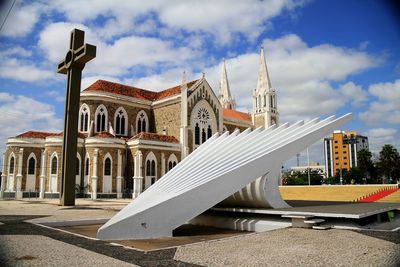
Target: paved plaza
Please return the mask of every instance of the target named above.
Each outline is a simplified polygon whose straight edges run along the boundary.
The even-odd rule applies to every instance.
[[[400,232],[353,231],[336,229],[321,231],[305,229],[288,228],[260,233],[250,233],[213,229],[207,229],[201,234],[202,228],[194,228],[194,230],[181,230],[186,236],[179,236],[161,241],[171,245],[156,249],[149,240],[147,252],[135,247],[135,243],[116,244],[65,232],[59,229],[44,227],[37,224],[51,222],[89,220],[102,220],[110,218],[131,201],[129,200],[109,200],[95,201],[78,199],[76,207],[63,207],[58,205],[58,200],[25,200],[21,201],[11,200],[0,201],[0,220],[1,266],[75,266],[84,265],[105,266],[225,266],[400,266]],[[186,241],[179,244],[181,238]]]

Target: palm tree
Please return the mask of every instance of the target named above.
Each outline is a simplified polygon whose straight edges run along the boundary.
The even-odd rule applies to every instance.
[[[393,178],[397,180],[400,177],[393,177],[393,175],[397,175],[398,174],[397,169],[400,164],[400,155],[396,148],[389,144],[387,144],[382,147],[382,149],[379,154],[379,161],[378,165],[382,174],[389,180],[393,179]]]

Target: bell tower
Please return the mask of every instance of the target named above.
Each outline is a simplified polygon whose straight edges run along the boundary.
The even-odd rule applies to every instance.
[[[279,115],[277,107],[277,98],[275,90],[272,88],[269,76],[264,53],[264,49],[265,48],[261,47],[260,59],[260,63],[257,84],[256,88],[253,92],[253,115],[252,113],[253,124],[257,127],[262,126],[266,128],[274,124],[279,125]]]
[[[236,104],[234,100],[231,95],[227,74],[225,62],[225,59],[223,59],[222,63],[221,76],[219,86],[219,94],[218,98],[221,104],[224,109],[235,109]]]

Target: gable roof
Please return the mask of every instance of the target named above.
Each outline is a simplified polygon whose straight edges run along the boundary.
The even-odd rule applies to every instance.
[[[174,136],[155,134],[157,133],[142,132],[138,134],[137,134],[130,139],[132,140],[137,139],[146,140],[159,141],[164,142],[175,143],[179,143],[179,142]]]
[[[145,100],[154,101],[169,97],[175,95],[180,94],[181,90],[181,85],[176,86],[157,92],[152,91],[131,86],[129,86],[113,82],[102,80],[97,80],[97,81],[84,90],[82,91],[84,92],[99,91],[122,95]],[[195,80],[187,83],[188,89],[199,80]]]
[[[250,114],[246,113],[231,109],[223,109],[223,114],[224,118],[236,120],[243,121],[247,123],[252,123],[252,119]]]

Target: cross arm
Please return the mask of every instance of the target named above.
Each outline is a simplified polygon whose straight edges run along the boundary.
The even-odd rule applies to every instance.
[[[96,57],[96,46],[89,44],[85,44],[79,48],[75,51],[70,50],[67,54],[66,58],[59,63],[58,65],[57,72],[63,74],[67,74],[68,69],[72,67],[73,66],[80,66],[83,68],[84,64]]]

